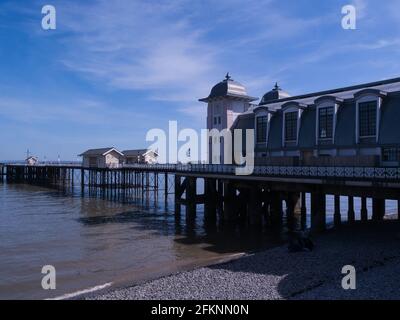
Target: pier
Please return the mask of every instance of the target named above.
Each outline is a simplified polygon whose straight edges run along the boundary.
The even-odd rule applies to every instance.
[[[372,221],[381,221],[385,215],[385,200],[397,200],[400,205],[400,169],[387,167],[320,167],[298,166],[255,166],[253,174],[246,176],[235,175],[235,166],[231,165],[182,164],[141,164],[123,165],[112,168],[95,168],[78,165],[44,164],[33,165],[13,164],[0,164],[1,178],[9,183],[26,183],[47,186],[61,186],[80,187],[82,192],[86,189],[110,190],[131,189],[157,193],[162,190],[166,201],[169,194],[174,194],[175,215],[180,216],[183,210],[188,220],[195,218],[197,213],[197,205],[204,204],[204,223],[213,223],[218,220],[227,223],[244,223],[257,228],[265,226],[278,227],[283,225],[285,213],[288,229],[296,228],[295,221],[301,222],[298,228],[306,229],[307,216],[311,217],[311,232],[323,232],[326,228],[326,195],[334,195],[334,223],[338,228],[346,214],[348,223],[355,223],[354,197],[361,197],[361,222],[368,222],[367,198],[372,199]],[[348,198],[348,212],[340,212],[340,196]],[[307,195],[311,200],[310,209],[306,205]],[[202,188],[198,188],[198,180],[202,180]],[[286,213],[283,209],[285,203]]]

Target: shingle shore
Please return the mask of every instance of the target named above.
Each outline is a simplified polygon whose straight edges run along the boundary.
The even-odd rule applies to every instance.
[[[400,223],[396,221],[386,222],[376,225],[365,225],[347,226],[315,238],[316,247],[313,252],[289,253],[286,245],[246,256],[230,262],[175,274],[134,286],[86,297],[88,299],[211,299],[338,299],[400,299]],[[341,283],[342,275],[341,270],[344,265],[353,265],[357,271],[357,290],[342,290]]]

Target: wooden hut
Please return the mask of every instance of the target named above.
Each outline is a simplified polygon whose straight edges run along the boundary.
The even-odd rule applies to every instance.
[[[143,164],[150,164],[155,163],[157,162],[158,154],[157,152],[152,150],[146,149],[138,149],[134,150],[125,150],[122,152],[124,155],[124,163],[127,164],[134,164],[138,163]]]
[[[114,147],[110,147],[108,148],[90,149],[86,151],[79,155],[79,156],[83,157],[82,161],[83,167],[109,168],[115,168],[119,167],[123,160],[123,154]]]

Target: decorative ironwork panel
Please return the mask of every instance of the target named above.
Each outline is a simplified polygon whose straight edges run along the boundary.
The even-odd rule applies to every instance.
[[[364,178],[365,176],[364,172],[364,168],[354,168],[354,177],[357,178]]]
[[[310,168],[308,167],[302,167],[301,170],[301,175],[304,176],[309,176],[310,174]]]
[[[262,166],[261,169],[261,173],[262,175],[266,175],[267,171],[267,168],[264,166]]]
[[[354,174],[353,169],[352,167],[346,167],[345,170],[345,177],[351,177],[349,178],[353,177]]]
[[[399,169],[393,168],[387,168],[386,171],[386,177],[390,179],[396,179],[397,177],[397,170]]]
[[[335,176],[338,177],[344,177],[345,171],[343,167],[336,167],[335,170]]]
[[[318,167],[310,167],[309,170],[309,176],[317,176],[318,174]]]
[[[293,167],[293,175],[298,176],[302,175],[301,174],[301,167]]]
[[[385,174],[385,169],[383,168],[375,168],[375,178],[382,179],[384,179],[386,175]]]
[[[318,171],[318,175],[319,177],[323,177],[326,176],[326,168],[324,167],[319,167],[317,171]]]
[[[327,167],[326,170],[326,175],[329,177],[335,177],[336,175],[335,168],[333,167]]]

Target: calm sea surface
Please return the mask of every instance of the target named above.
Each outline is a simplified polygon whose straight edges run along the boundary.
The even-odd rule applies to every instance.
[[[175,219],[172,198],[166,204],[161,191],[157,198],[152,191],[144,198],[132,193],[118,196],[108,195],[82,194],[77,190],[56,190],[21,184],[0,184],[0,299],[38,299],[59,297],[64,295],[110,283],[115,287],[142,281],[181,270],[219,261],[238,253],[274,246],[282,241],[281,236],[266,233],[258,234],[245,229],[236,229],[216,227],[204,227],[202,207],[200,207],[195,223],[186,224],[184,210],[181,219]],[[56,290],[43,290],[41,286],[42,275],[41,270],[44,265],[52,265],[56,268],[57,282]],[[328,219],[332,220],[333,205],[332,198],[328,197]],[[397,211],[396,203],[387,201],[387,212]],[[343,213],[347,208],[346,200],[342,199]],[[356,199],[356,211],[359,212],[359,199]]]

